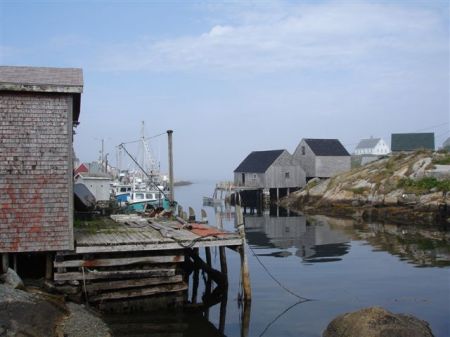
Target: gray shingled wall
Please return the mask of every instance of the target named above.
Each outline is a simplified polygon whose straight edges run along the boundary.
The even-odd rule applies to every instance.
[[[73,248],[73,225],[71,204],[72,196],[72,169],[71,165],[72,137],[72,96],[62,94],[0,92],[0,252],[23,252],[64,250]]]

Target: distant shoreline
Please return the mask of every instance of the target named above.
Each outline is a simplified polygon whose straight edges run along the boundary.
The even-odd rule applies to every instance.
[[[174,182],[174,185],[175,187],[180,186],[185,186],[193,184],[191,181],[183,180],[179,181]]]

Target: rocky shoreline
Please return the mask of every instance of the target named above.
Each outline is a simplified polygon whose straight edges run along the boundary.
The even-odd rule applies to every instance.
[[[85,306],[65,301],[63,296],[50,294],[37,287],[24,287],[22,282],[10,282],[10,280],[20,280],[10,268],[7,273],[2,276],[2,281],[0,281],[0,336],[37,336],[56,337],[110,337],[111,335],[109,328],[96,313]],[[8,275],[8,280],[4,276]]]
[[[450,224],[450,165],[440,165],[450,161],[450,155],[446,152],[433,152],[420,151],[413,153],[404,153],[384,158],[361,167],[325,180],[313,179],[302,190],[295,192],[280,202],[281,206],[311,214],[320,214],[371,221],[386,221],[404,224],[412,223],[425,225],[434,224]]]

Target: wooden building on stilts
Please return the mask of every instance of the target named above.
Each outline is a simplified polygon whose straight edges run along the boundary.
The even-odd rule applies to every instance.
[[[187,294],[189,274],[204,270],[215,285],[206,298],[205,306],[219,303],[221,299],[220,290],[226,290],[228,285],[225,247],[241,253],[244,301],[249,302],[251,298],[249,276],[244,247],[245,240],[243,232],[229,232],[194,221],[195,215],[187,217],[181,209],[141,216],[131,215],[117,215],[92,222],[80,221],[74,224],[73,199],[73,169],[72,165],[74,128],[78,123],[83,80],[82,69],[21,67],[0,67],[0,252],[2,260],[0,273],[6,272],[10,266],[21,276],[28,274],[30,269],[35,269],[38,277],[45,276],[48,286],[76,300],[89,302],[104,310],[152,310],[163,308],[184,306],[188,303]],[[215,269],[211,261],[211,247],[218,247],[220,254],[220,268]],[[205,249],[206,262],[199,256],[199,249]],[[170,145],[172,133],[169,129],[168,133]]]

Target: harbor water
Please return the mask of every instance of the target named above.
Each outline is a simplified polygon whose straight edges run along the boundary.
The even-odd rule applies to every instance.
[[[241,299],[242,293],[240,279],[240,256],[233,251],[227,249],[229,287],[225,302],[216,304],[207,311],[177,314],[160,313],[156,314],[139,313],[105,316],[115,336],[277,336],[296,336],[319,337],[330,321],[338,315],[370,306],[380,306],[395,313],[411,314],[430,323],[431,329],[436,337],[450,337],[450,234],[448,229],[435,227],[400,226],[388,224],[364,223],[321,216],[308,217],[281,210],[274,209],[269,213],[245,216],[247,250],[252,290],[252,303],[244,309]],[[202,206],[202,197],[211,195],[214,189],[214,183],[197,183],[176,188],[175,196],[181,206],[194,208],[199,217],[202,208],[207,211],[210,225],[223,225],[224,229],[235,230],[234,208]],[[219,252],[212,248],[212,258],[215,269],[220,269]],[[196,300],[200,303],[205,287],[202,275]],[[192,280],[188,297],[192,300]]]

